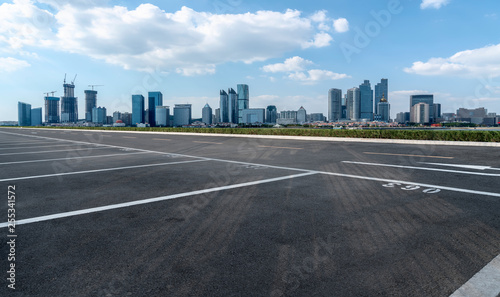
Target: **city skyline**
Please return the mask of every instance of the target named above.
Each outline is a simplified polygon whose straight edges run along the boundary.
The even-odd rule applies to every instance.
[[[75,83],[74,96],[78,98],[78,118],[85,118],[85,90],[91,90],[90,85],[98,85],[97,106],[105,106],[109,112],[132,112],[131,95],[142,94],[147,100],[149,91],[160,91],[163,95],[163,105],[172,106],[181,103],[192,104],[193,118],[201,118],[202,108],[208,103],[213,109],[219,105],[218,89],[247,83],[252,89],[249,108],[264,108],[274,104],[278,110],[297,110],[303,105],[309,113],[328,113],[328,89],[341,89],[343,94],[369,79],[373,91],[381,78],[389,78],[389,92],[386,96],[391,104],[391,119],[399,112],[407,111],[410,95],[433,94],[435,101],[442,104],[443,112],[455,112],[460,108],[486,108],[492,112],[500,112],[500,85],[497,68],[500,63],[500,45],[495,30],[500,24],[498,17],[500,4],[487,0],[479,6],[453,0],[395,1],[379,2],[361,1],[355,7],[346,1],[325,4],[321,2],[278,1],[273,3],[236,1],[152,2],[145,4],[135,1],[94,1],[91,6],[83,2],[71,3],[67,1],[16,1],[5,1],[0,7],[0,42],[4,45],[0,51],[0,85],[4,91],[1,98],[0,121],[17,120],[17,102],[26,102],[34,108],[44,107],[44,93],[56,90],[54,97],[62,97],[64,92],[61,85],[65,72],[71,77],[78,73]],[[95,20],[93,24],[83,24],[76,14]],[[135,34],[126,34],[132,24],[136,29]],[[105,18],[108,22],[106,28],[100,26]],[[157,39],[170,40],[170,44],[162,43]],[[82,35],[73,34],[69,27]],[[209,35],[204,28],[218,36]],[[259,26],[252,25],[258,18]]]

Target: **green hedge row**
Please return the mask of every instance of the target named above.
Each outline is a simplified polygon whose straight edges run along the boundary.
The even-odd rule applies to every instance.
[[[345,129],[287,129],[283,128],[279,129],[273,128],[165,128],[149,127],[145,128],[129,127],[69,127],[69,129],[111,130],[132,131],[136,131],[175,132],[201,133],[224,134],[239,134],[262,135],[312,136],[323,137],[340,137],[363,138],[398,139],[421,140],[461,141],[490,142],[500,142],[500,131],[477,130],[473,131],[465,130],[393,130],[389,129],[379,130],[369,130],[357,129],[353,130]],[[51,127],[54,128],[68,129],[68,127]]]

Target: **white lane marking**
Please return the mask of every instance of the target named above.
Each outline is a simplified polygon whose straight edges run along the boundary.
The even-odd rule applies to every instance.
[[[14,145],[27,144],[25,145],[32,144],[43,144],[54,143],[54,141],[46,141],[38,140],[35,140],[31,141],[26,141],[10,142],[0,143],[0,145]],[[61,140],[58,142],[62,142],[65,140]]]
[[[138,137],[123,136],[123,138],[129,138],[134,139]]]
[[[388,164],[374,163],[359,162],[351,161],[342,161],[342,163],[352,164],[363,165],[375,166],[386,167],[400,168],[409,169],[425,170],[430,171],[436,171],[443,172],[456,173],[474,175],[489,176],[496,177],[500,176],[500,174],[485,173],[479,172],[460,171],[456,170],[442,169],[437,168],[417,167],[413,166],[397,165]]]
[[[239,188],[280,181],[312,175],[317,173],[312,172],[298,174],[273,178],[237,184],[218,187],[194,191],[147,199],[98,207],[74,211],[43,216],[20,220],[16,220],[16,225],[26,224],[44,221],[73,216],[104,211],[108,210],[121,208],[145,204],[174,199],[191,196],[220,191]],[[0,228],[4,228],[8,226],[8,222],[0,223]]]
[[[314,172],[319,174],[323,174],[362,179],[369,180],[387,182],[401,183],[409,185],[416,185],[423,186],[431,188],[438,188],[444,190],[474,194],[497,197],[500,197],[500,193],[477,191],[470,190],[457,188],[423,184],[411,182],[385,179],[370,177],[328,172],[308,170],[306,169],[294,168],[254,163],[247,162],[235,161],[212,158],[201,157],[179,154],[147,150],[137,149],[132,150],[138,151],[149,152],[153,153],[170,155],[182,157],[191,158],[237,164],[244,165],[253,165],[266,167],[270,168],[290,170],[295,171],[310,172]],[[26,135],[22,134],[18,134],[0,131],[0,133],[12,134],[17,135],[21,135],[29,137],[34,137],[45,138],[52,139],[48,137]],[[123,149],[130,149],[132,148],[102,144],[98,145],[109,147]],[[89,143],[80,141],[72,141],[72,142],[84,144],[93,144]],[[375,164],[378,165],[385,165],[383,164]]]
[[[160,140],[167,141],[171,141],[172,139],[158,138],[154,138],[151,140]]]
[[[175,162],[161,163],[141,165],[128,166],[122,167],[108,168],[92,170],[79,171],[73,172],[59,173],[42,175],[32,176],[20,177],[12,178],[0,179],[0,182],[12,181],[21,180],[41,178],[50,177],[70,175],[80,174],[93,173],[119,170],[139,168],[170,165],[189,163],[207,161],[205,160],[192,160],[190,161],[183,161]]]
[[[35,149],[49,147],[67,146],[73,146],[77,144],[73,144],[69,143],[70,144],[59,144],[53,145],[35,146],[31,146],[13,147],[9,147],[5,148],[5,147],[0,148],[0,150],[18,149],[30,149],[34,148]]]
[[[500,295],[500,255],[499,255],[477,273],[468,281],[461,287],[454,292],[450,297],[496,297]]]
[[[70,160],[74,159],[95,158],[104,157],[123,156],[139,154],[145,154],[149,152],[133,152],[135,153],[131,153],[111,154],[103,155],[91,156],[71,157],[60,158],[52,159],[41,159],[37,160],[19,161],[8,162],[0,163],[0,165],[20,164],[27,163],[47,162],[50,161]]]
[[[454,167],[470,169],[481,170],[500,170],[500,168],[493,168],[490,166],[473,165],[457,164],[453,164],[437,163],[433,163],[419,162],[419,163],[432,165],[443,166]]]
[[[27,152],[8,153],[0,154],[0,156],[14,155],[31,154],[45,153],[62,152],[74,151],[83,150],[87,150],[102,149],[106,149],[110,147],[88,147],[90,148],[86,148],[76,149],[78,148],[63,150],[57,150],[45,151]]]
[[[301,150],[304,148],[292,147],[287,147],[271,146],[259,145],[258,147],[270,148],[283,149],[290,149]]]
[[[192,141],[195,143],[210,144],[215,144],[222,145],[223,143],[216,142],[200,141]]]
[[[487,196],[500,197],[500,193],[486,192],[482,191],[478,191],[466,189],[450,187],[436,185],[420,183],[406,181],[396,180],[392,180],[380,178],[361,176],[345,174],[329,172],[321,172],[315,171],[318,173],[329,175],[345,177],[367,180],[384,182],[393,183],[398,183],[406,185],[412,185],[424,187],[429,188],[433,188],[437,189],[446,190],[471,194],[483,195]]]
[[[386,153],[368,152],[364,152],[364,154],[380,155],[395,156],[401,156],[416,157],[435,158],[450,159],[454,159],[454,157],[440,156],[434,156],[418,155],[404,154]]]

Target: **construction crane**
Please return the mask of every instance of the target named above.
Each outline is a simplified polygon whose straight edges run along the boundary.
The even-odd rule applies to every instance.
[[[103,86],[105,85],[89,85],[87,86],[92,87],[92,92],[94,89],[94,87]]]
[[[53,98],[54,94],[55,93],[58,91],[52,91],[51,92],[47,92],[43,93],[46,94],[46,97],[49,97],[48,95],[50,94],[48,93],[51,93]]]
[[[77,75],[77,74],[75,74],[75,76],[72,82],[71,83],[73,86],[76,79]]]

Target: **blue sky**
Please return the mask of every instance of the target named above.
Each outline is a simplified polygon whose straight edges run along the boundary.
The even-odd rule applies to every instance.
[[[0,120],[17,120],[17,101],[28,102],[34,108],[43,106],[44,92],[57,91],[54,96],[62,96],[64,74],[70,82],[77,73],[75,92],[79,103],[79,118],[84,117],[84,91],[92,84],[98,85],[98,105],[106,107],[109,115],[114,111],[131,111],[131,95],[141,93],[146,96],[148,91],[162,91],[165,105],[188,103],[193,104],[193,117],[201,117],[201,109],[207,102],[214,110],[219,104],[219,91],[244,83],[250,86],[250,108],[263,108],[272,103],[280,110],[297,110],[303,105],[308,113],[319,112],[327,113],[327,90],[333,88],[348,89],[359,85],[367,78],[373,86],[383,78],[389,78],[389,99],[392,115],[409,109],[409,96],[413,94],[432,93],[444,112],[454,112],[459,107],[470,108],[485,107],[490,112],[500,112],[500,4],[497,0],[472,1],[460,0],[415,0],[259,1],[237,0],[164,1],[48,0],[16,0],[0,2]]]

